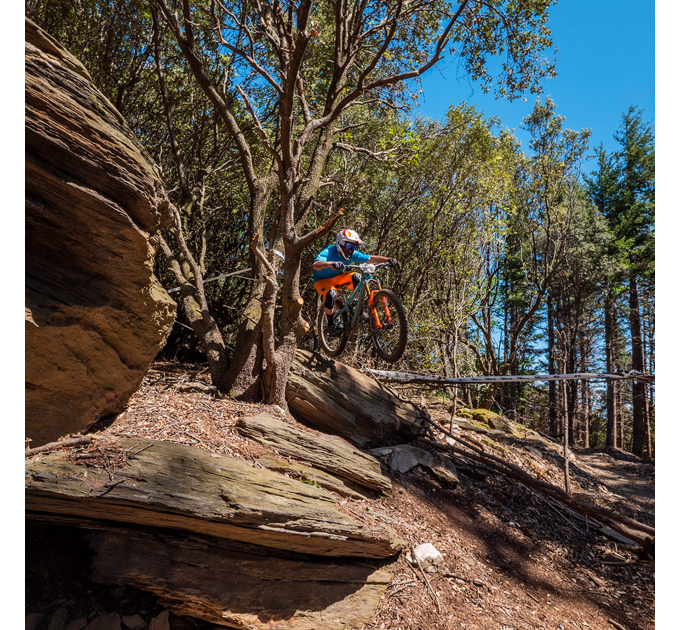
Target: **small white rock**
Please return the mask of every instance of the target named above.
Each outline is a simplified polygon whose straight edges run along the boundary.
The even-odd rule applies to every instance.
[[[414,566],[418,567],[418,559],[424,570],[431,573],[437,572],[438,568],[442,567],[445,562],[443,557],[439,551],[430,543],[424,543],[414,549],[415,559],[410,552],[407,552],[406,557],[407,561]]]

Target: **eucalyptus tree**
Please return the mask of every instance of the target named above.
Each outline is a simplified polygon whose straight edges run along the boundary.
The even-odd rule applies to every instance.
[[[318,2],[303,0],[296,2],[180,2],[180,16],[166,0],[153,0],[177,41],[198,84],[208,96],[235,142],[252,200],[258,195],[269,197],[276,185],[278,201],[269,232],[268,247],[256,221],[251,232],[253,252],[261,264],[260,273],[264,283],[262,326],[266,370],[263,381],[267,401],[285,405],[284,382],[297,344],[309,326],[301,316],[302,304],[299,289],[300,264],[304,250],[333,225],[333,215],[319,229],[309,229],[308,216],[337,133],[342,112],[374,102],[392,103],[403,99],[405,81],[415,79],[438,62],[448,45],[454,49],[466,71],[488,88],[496,78],[497,93],[511,97],[528,90],[537,91],[540,77],[552,74],[555,68],[538,54],[552,44],[547,26],[548,1],[514,1],[408,2],[404,1]],[[285,255],[278,341],[274,330],[274,309],[279,290],[274,245],[278,237]],[[498,76],[492,77],[485,64],[488,57],[505,51],[506,60]],[[271,168],[257,171],[252,156],[256,144],[271,156]],[[246,127],[257,132],[257,141],[249,141],[244,132]],[[262,206],[251,201],[250,212],[255,216]],[[250,115],[247,123],[237,115],[245,110]]]

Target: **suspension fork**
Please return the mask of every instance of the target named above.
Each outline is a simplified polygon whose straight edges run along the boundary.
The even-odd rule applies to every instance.
[[[370,310],[375,322],[376,328],[380,329],[384,327],[383,323],[380,320],[375,303],[375,294],[377,290],[375,290],[370,292],[369,302]],[[382,296],[382,303],[387,322],[391,325],[393,324],[386,298]]]

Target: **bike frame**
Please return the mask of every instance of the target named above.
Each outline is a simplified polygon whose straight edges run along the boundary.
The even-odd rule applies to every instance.
[[[342,309],[334,314],[334,322],[338,317],[342,318],[342,313],[347,313],[350,320],[350,331],[355,329],[359,322],[360,313],[364,310],[364,304],[366,297],[366,286],[370,280],[374,280],[373,274],[378,268],[389,265],[385,263],[370,265],[374,267],[374,272],[368,272],[364,265],[369,264],[368,262],[361,265],[347,265],[346,267],[350,269],[358,269],[362,272],[362,277],[359,284],[349,297],[346,297],[346,302]],[[356,297],[357,301],[357,307],[353,314],[350,305]],[[375,279],[378,285],[377,291],[382,288],[379,281]],[[342,289],[343,292],[346,296],[346,289]]]

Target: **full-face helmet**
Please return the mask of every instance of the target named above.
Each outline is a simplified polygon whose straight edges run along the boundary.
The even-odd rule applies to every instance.
[[[358,235],[358,233],[350,229],[344,229],[337,233],[336,244],[338,251],[344,260],[349,260],[358,246],[364,243],[363,242]]]

